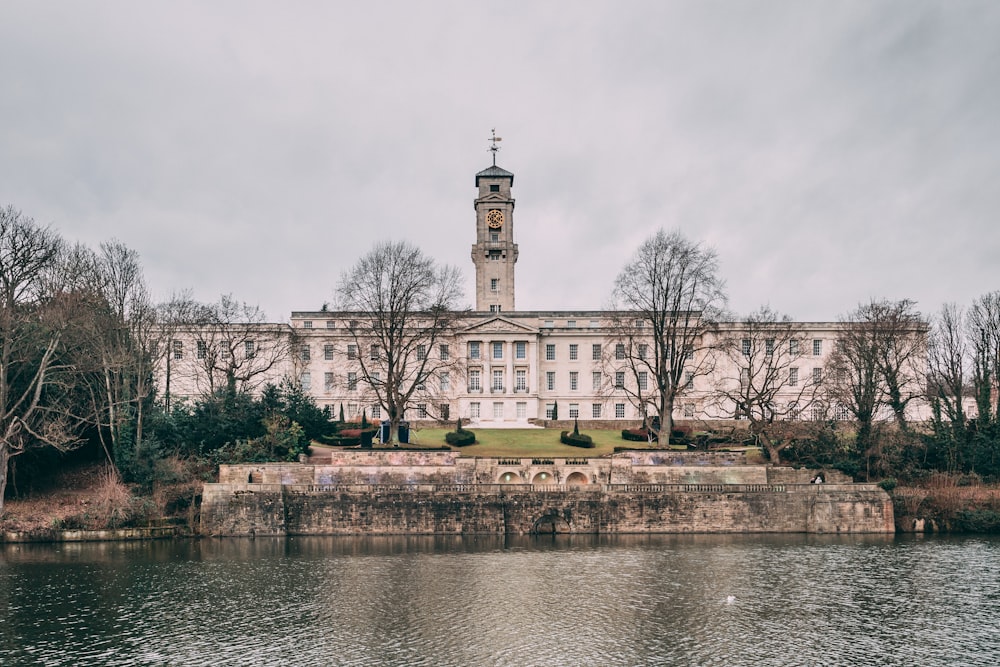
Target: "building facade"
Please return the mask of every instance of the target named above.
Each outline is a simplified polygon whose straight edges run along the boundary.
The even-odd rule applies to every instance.
[[[514,272],[518,256],[514,223],[513,174],[494,164],[475,175],[475,242],[470,253],[476,274],[475,310],[463,315],[443,341],[415,354],[436,355],[435,373],[421,379],[404,416],[410,420],[464,421],[479,426],[520,426],[554,418],[630,424],[643,417],[643,406],[654,392],[656,378],[628,363],[621,353],[620,315],[603,311],[517,311]],[[349,312],[293,311],[289,323],[250,326],[241,337],[212,335],[193,329],[176,333],[169,346],[169,369],[161,369],[161,388],[167,376],[173,397],[196,396],[235,378],[224,369],[241,361],[245,371],[259,365],[245,388],[252,390],[266,383],[292,378],[321,405],[348,418],[385,418],[372,384],[380,378],[361,372],[361,354],[374,361],[380,351],[359,341],[353,333],[358,314]],[[819,396],[842,325],[833,322],[795,323],[793,336],[763,340],[772,379],[780,385],[770,398],[781,419],[847,418],[842,409]],[[703,369],[686,380],[674,406],[674,420],[741,419],[739,386],[754,381],[741,359],[751,356],[751,342],[741,323],[728,323],[706,330],[690,354],[692,368]],[[216,367],[206,361],[223,360]]]

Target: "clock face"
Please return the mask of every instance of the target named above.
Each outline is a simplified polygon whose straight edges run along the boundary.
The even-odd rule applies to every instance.
[[[488,211],[487,220],[488,226],[492,229],[497,229],[501,228],[504,220],[504,216],[502,211],[498,209]]]

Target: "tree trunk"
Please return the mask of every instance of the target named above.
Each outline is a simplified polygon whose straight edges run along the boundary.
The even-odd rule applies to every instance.
[[[8,467],[10,456],[10,450],[7,442],[0,442],[0,516],[2,516],[4,505],[4,499],[8,478]]]

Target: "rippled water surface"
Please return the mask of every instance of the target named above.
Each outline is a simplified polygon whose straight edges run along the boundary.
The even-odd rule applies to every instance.
[[[212,540],[148,543],[0,546],[0,665],[954,665],[1000,665],[1000,540],[992,538],[933,539],[731,536],[579,537],[550,538],[298,538],[286,540]]]

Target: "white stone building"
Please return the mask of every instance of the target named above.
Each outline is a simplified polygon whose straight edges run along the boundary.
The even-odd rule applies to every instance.
[[[560,420],[634,422],[641,417],[635,396],[649,392],[653,378],[617,366],[611,313],[599,311],[518,311],[515,306],[515,265],[517,261],[512,173],[494,165],[476,174],[475,237],[471,255],[476,273],[476,310],[465,315],[446,342],[422,353],[438,356],[442,368],[426,381],[404,416],[411,421],[462,419],[481,427],[523,425],[550,418],[556,408]],[[193,331],[179,332],[170,344],[172,396],[196,396],[210,386],[219,386],[220,378],[208,382],[205,360],[215,344],[223,344],[222,358],[259,357],[265,351],[281,351],[280,358],[269,361],[267,371],[255,374],[252,389],[264,381],[279,382],[286,377],[299,381],[320,406],[329,406],[336,416],[342,407],[348,419],[359,417],[363,410],[371,420],[386,416],[359,371],[358,355],[379,353],[360,348],[349,329],[356,313],[294,310],[288,324],[256,325],[239,338],[206,343]],[[821,384],[841,327],[836,322],[796,323],[794,340],[782,343],[781,387],[774,400],[785,418],[847,417],[837,406],[812,400],[812,390]],[[711,372],[694,376],[675,404],[674,420],[735,419],[738,411],[732,400],[726,400],[718,388],[743,381],[736,361],[715,349],[722,337],[746,348],[739,323],[726,324],[701,343],[697,355],[714,354]],[[915,413],[926,411],[914,404]]]

